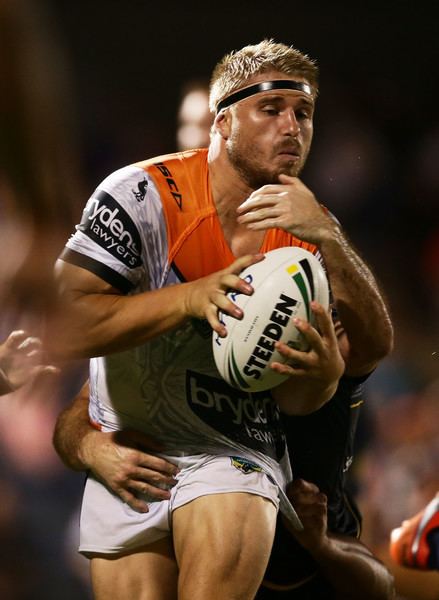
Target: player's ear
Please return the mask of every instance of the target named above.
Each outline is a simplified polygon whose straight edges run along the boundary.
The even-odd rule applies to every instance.
[[[231,120],[231,112],[228,110],[221,110],[216,116],[214,120],[214,129],[220,134],[223,139],[228,139],[230,134]]]

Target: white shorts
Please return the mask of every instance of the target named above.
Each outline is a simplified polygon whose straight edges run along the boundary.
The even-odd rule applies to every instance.
[[[224,456],[198,455],[197,456],[180,458],[173,461],[181,469],[176,478],[178,482],[171,490],[171,499],[149,502],[149,513],[136,512],[91,475],[87,479],[83,499],[80,522],[80,552],[85,554],[100,553],[119,553],[132,551],[170,535],[172,511],[199,497],[212,494],[246,492],[267,498],[279,509],[279,488],[260,466],[253,462],[236,456]]]

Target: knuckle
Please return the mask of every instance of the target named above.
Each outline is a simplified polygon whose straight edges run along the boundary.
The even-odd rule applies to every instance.
[[[154,472],[148,478],[148,480],[156,484],[160,483],[163,481],[163,477],[160,473]]]
[[[122,489],[127,483],[129,480],[130,479],[126,476],[119,475],[115,475],[113,479],[113,485],[118,487]]]
[[[135,450],[131,448],[126,448],[125,451],[125,457],[127,461],[134,462],[137,460],[138,456],[138,452]]]
[[[136,475],[136,470],[131,464],[129,465],[123,465],[120,469],[118,475],[119,479],[122,481],[126,481],[130,479],[134,476]]]

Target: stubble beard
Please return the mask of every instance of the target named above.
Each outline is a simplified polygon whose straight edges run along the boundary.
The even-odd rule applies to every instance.
[[[243,180],[251,189],[255,190],[265,185],[275,184],[279,184],[279,174],[285,174],[294,177],[298,177],[302,170],[307,156],[301,158],[301,160],[297,162],[286,163],[281,167],[277,169],[270,169],[260,164],[257,156],[254,156],[254,149],[249,145],[244,147],[240,144],[236,143],[238,139],[230,137],[226,145],[226,149],[228,156],[230,162]]]

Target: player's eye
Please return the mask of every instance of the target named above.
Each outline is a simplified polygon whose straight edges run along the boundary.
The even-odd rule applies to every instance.
[[[301,120],[310,119],[312,115],[311,111],[308,109],[300,109],[295,111],[296,117],[297,119]]]
[[[263,106],[261,110],[265,113],[269,115],[275,115],[279,114],[280,110],[272,105],[266,105],[268,106]]]

